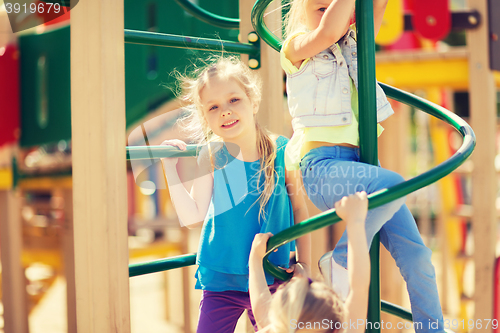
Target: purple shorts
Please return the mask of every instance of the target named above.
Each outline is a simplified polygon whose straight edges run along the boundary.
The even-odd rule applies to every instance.
[[[255,331],[257,331],[257,326],[251,308],[249,293],[240,291],[231,291],[215,292],[203,290],[202,298],[200,302],[200,310],[197,333],[233,333],[237,323],[244,310],[248,310],[248,315],[250,320],[253,325]],[[269,286],[272,295],[283,282],[275,279],[275,283]]]

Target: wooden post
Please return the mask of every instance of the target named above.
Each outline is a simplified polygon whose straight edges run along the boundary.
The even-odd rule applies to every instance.
[[[29,333],[27,307],[26,281],[21,263],[22,236],[21,229],[20,204],[19,203],[20,199],[17,192],[10,190],[0,190],[0,236],[2,273],[2,300],[4,311],[4,331],[7,332]]]
[[[283,134],[285,128],[283,104],[283,72],[280,65],[280,60],[279,53],[273,49],[261,40],[261,55],[260,68],[258,72],[263,82],[262,99],[258,116],[261,124],[270,131],[277,134]],[[251,24],[251,18],[250,13],[256,0],[239,0],[240,33],[240,38],[241,42],[248,42],[248,34],[254,30]],[[271,15],[271,19],[266,21],[269,29],[275,33],[281,32],[281,13],[279,1],[275,1],[268,6],[267,12],[275,10]],[[249,56],[242,55],[242,60],[247,61]]]
[[[111,332],[130,333],[130,310],[128,265],[126,163],[124,57],[124,13],[122,0],[86,0],[78,3],[71,11],[71,85],[72,125],[74,238],[77,321],[78,332],[92,333]]]
[[[64,270],[66,282],[67,304],[67,333],[77,333],[76,308],[75,271],[74,252],[73,207],[73,195],[72,188],[66,188],[62,190],[62,194],[64,201],[64,206],[63,210],[64,214],[63,239],[62,243],[64,260]]]
[[[481,24],[479,28],[467,32],[467,42],[469,53],[470,110],[471,118],[471,123],[477,138],[477,145],[472,156],[474,165],[472,176],[473,191],[472,196],[473,213],[472,222],[474,236],[475,288],[474,298],[475,306],[474,320],[493,319],[493,284],[495,253],[495,248],[497,229],[495,203],[497,188],[496,175],[494,166],[497,116],[496,118],[496,94],[493,73],[489,68],[489,52],[488,17],[487,13],[488,5],[487,0],[469,0],[470,9],[479,11],[481,18]],[[473,331],[493,331],[490,325],[487,330],[483,324],[482,328],[475,327]]]
[[[391,104],[396,113],[381,124],[385,129],[379,140],[379,159],[383,168],[396,172],[406,178],[408,171],[408,158],[410,147],[409,136],[410,112],[410,108],[406,105],[395,102]],[[381,298],[395,304],[401,304],[402,298],[403,279],[395,262],[389,252],[385,247],[381,247],[380,256],[381,286]],[[396,328],[401,319],[385,313],[381,313],[381,319],[385,322],[391,322],[392,328]],[[399,332],[394,330],[384,329],[381,332]]]

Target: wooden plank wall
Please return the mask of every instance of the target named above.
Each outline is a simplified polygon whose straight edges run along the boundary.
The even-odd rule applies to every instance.
[[[472,200],[473,210],[472,225],[474,236],[475,289],[474,297],[475,307],[474,320],[493,319],[493,283],[497,226],[495,203],[497,192],[497,177],[495,172],[494,161],[496,153],[496,94],[493,73],[489,68],[488,45],[489,36],[488,29],[488,4],[486,0],[469,0],[470,9],[479,11],[482,21],[479,28],[467,32],[467,42],[469,53],[469,82],[471,123],[477,138],[477,145],[472,158],[474,165],[472,176]],[[474,331],[492,332],[491,325],[487,330],[483,324],[482,328],[475,327]]]
[[[78,332],[94,333],[111,332],[130,333],[129,279],[128,271],[126,159],[124,146],[126,142],[125,113],[124,48],[124,22],[123,0],[88,0],[79,2],[71,11],[71,89],[72,123],[74,239],[77,322]]]

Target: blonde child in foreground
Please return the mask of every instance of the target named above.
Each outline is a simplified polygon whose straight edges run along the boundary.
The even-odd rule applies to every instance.
[[[256,235],[252,245],[249,263],[249,289],[252,308],[258,326],[261,332],[277,333],[314,331],[315,332],[342,332],[344,323],[345,332],[351,333],[364,332],[368,305],[368,293],[370,278],[370,265],[366,240],[365,225],[368,203],[366,192],[358,192],[335,203],[336,213],[345,221],[348,235],[348,258],[350,291],[344,304],[338,295],[323,282],[312,281],[306,277],[294,277],[287,284],[280,287],[273,296],[269,291],[266,282],[262,263],[270,233]],[[357,325],[348,325],[355,322]]]

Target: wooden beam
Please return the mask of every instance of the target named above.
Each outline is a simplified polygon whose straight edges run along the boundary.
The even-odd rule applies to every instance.
[[[126,141],[125,132],[124,35],[123,0],[86,0],[78,3],[71,11],[71,95],[72,117],[74,245],[77,319],[78,332],[94,333],[111,332],[130,333],[130,320],[127,231],[127,190],[125,145]]]
[[[27,305],[26,280],[21,263],[22,235],[21,229],[20,202],[20,198],[18,193],[11,190],[0,190],[0,238],[2,271],[1,282],[2,300],[4,311],[4,331],[25,333],[29,332],[28,323]]]
[[[260,69],[257,70],[263,81],[262,99],[258,116],[261,125],[262,125],[272,132],[278,134],[283,134],[285,129],[283,105],[283,90],[284,86],[283,79],[283,72],[281,68],[279,53],[273,49],[263,41],[261,39],[260,44],[261,50]],[[241,42],[248,42],[247,35],[253,31],[250,14],[256,0],[239,0],[239,6],[240,28],[240,36]],[[268,6],[267,12],[274,11],[266,22],[269,29],[274,32],[281,31],[281,14],[280,5],[276,0]],[[248,56],[242,55],[242,60],[247,61]]]
[[[467,43],[469,50],[469,66],[471,123],[477,138],[477,145],[472,156],[474,167],[472,175],[472,204],[474,208],[474,215],[472,219],[472,225],[474,237],[475,287],[474,299],[475,303],[475,309],[474,320],[493,319],[493,284],[497,223],[495,204],[497,190],[497,186],[494,162],[496,151],[496,93],[493,73],[489,68],[488,49],[489,51],[488,17],[487,13],[488,7],[487,0],[469,0],[469,7],[478,11],[483,19],[482,23],[478,29],[467,32]],[[483,324],[482,328],[475,327],[473,331],[493,332],[491,325],[487,330]]]
[[[73,218],[73,195],[72,188],[67,188],[65,189],[60,189],[59,192],[62,196],[64,201],[64,205],[63,209],[64,215],[63,235],[62,245],[64,264],[64,271],[66,283],[67,317],[67,333],[77,333],[76,289],[75,271],[74,252],[74,241]]]
[[[379,139],[379,157],[381,165],[386,169],[396,172],[406,178],[408,174],[408,164],[410,148],[410,142],[408,134],[410,125],[410,108],[406,105],[394,101],[392,104],[395,114],[383,122],[384,132]],[[380,250],[381,292],[381,298],[386,301],[396,304],[401,304],[403,296],[403,279],[395,262],[390,253],[383,245]],[[386,313],[381,313],[381,319],[385,322],[391,322],[394,329],[401,320],[401,319]]]

